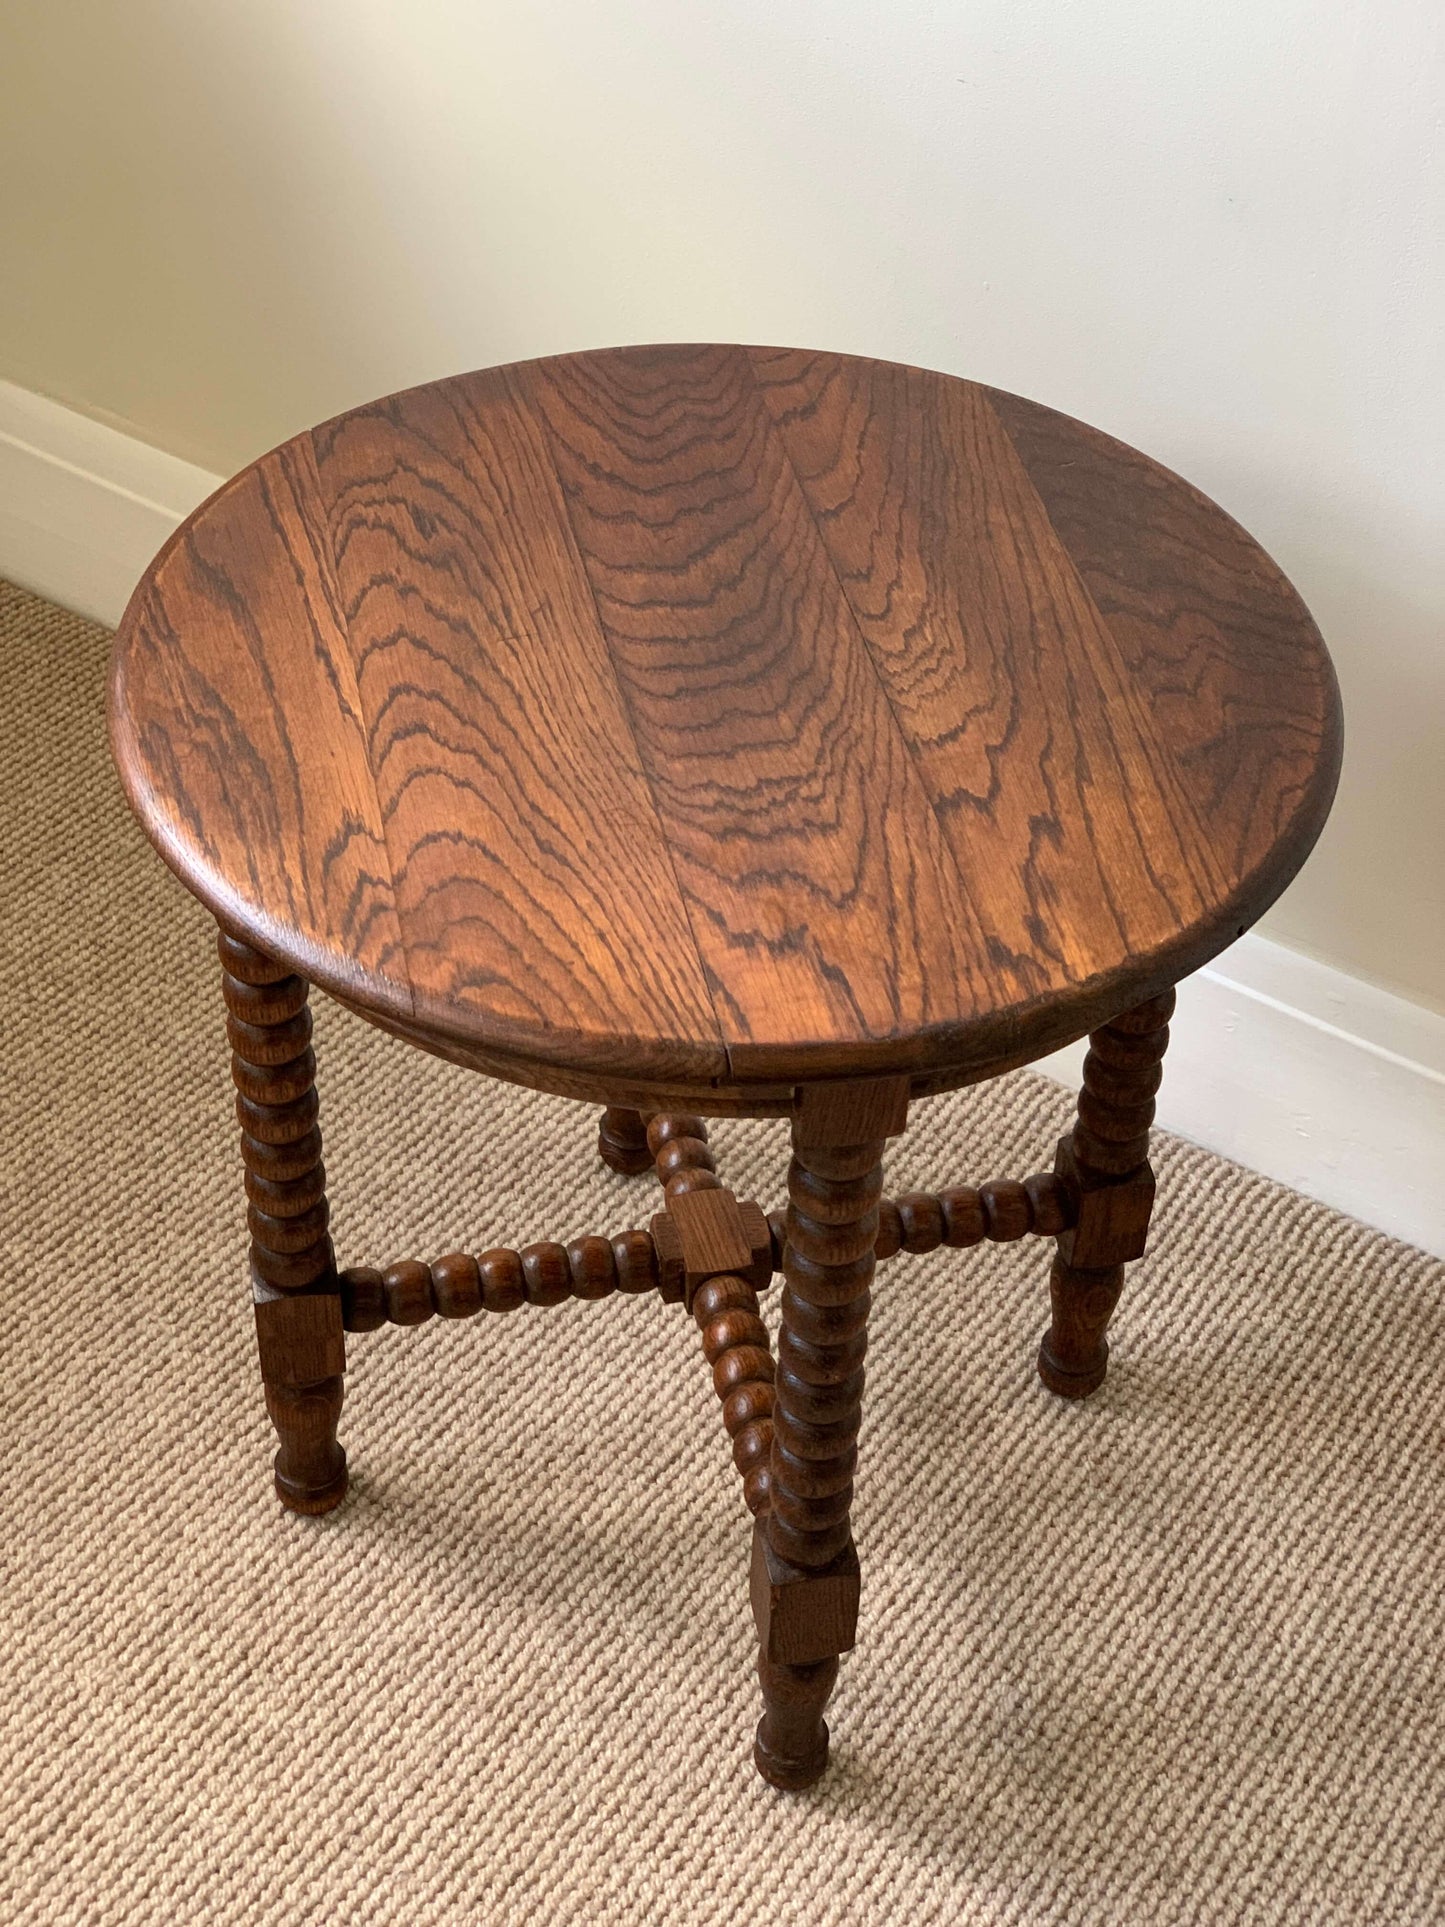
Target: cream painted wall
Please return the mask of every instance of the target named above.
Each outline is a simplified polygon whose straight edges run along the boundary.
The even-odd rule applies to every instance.
[[[1201,484],[1259,535],[1302,588],[1335,651],[1348,706],[1349,748],[1340,804],[1315,860],[1268,921],[1272,936],[1445,1009],[1445,407],[1445,179],[1438,140],[1445,29],[1435,0],[1017,0],[610,0],[10,0],[0,20],[0,372],[211,468],[231,469],[298,427],[373,394],[469,365],[612,341],[705,338],[812,342],[962,371],[1049,401],[1142,445]]]

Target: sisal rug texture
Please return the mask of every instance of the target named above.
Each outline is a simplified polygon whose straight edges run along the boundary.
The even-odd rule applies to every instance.
[[[5,1467],[0,1545],[0,1918],[30,1927],[156,1923],[426,1927],[467,1923],[1424,1923],[1445,1920],[1441,1502],[1445,1267],[1195,1148],[1160,1138],[1155,1253],[1130,1276],[1106,1390],[1078,1407],[1052,1400],[1033,1375],[1049,1251],[1040,1243],[892,1262],[879,1275],[856,1525],[865,1570],[862,1627],[833,1702],[833,1769],[810,1794],[779,1796],[755,1779],[746,1518],[696,1334],[678,1308],[624,1298],[353,1338],[343,1430],[356,1483],[340,1512],[307,1522],[277,1509],[247,1301],[239,1171],[209,921],[165,872],[126,815],[103,748],[104,632],[19,591],[0,589],[4,1252],[0,1347]],[[615,1178],[593,1159],[594,1115],[433,1062],[320,1001],[317,1043],[335,1229],[343,1263],[621,1229],[655,1209],[651,1182]],[[1057,1087],[1026,1075],[920,1106],[889,1188],[1025,1173],[1046,1164],[1070,1103]],[[782,1196],[783,1127],[722,1123],[713,1131],[726,1177],[770,1206]]]

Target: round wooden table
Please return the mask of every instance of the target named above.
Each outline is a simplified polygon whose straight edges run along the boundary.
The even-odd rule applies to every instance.
[[[315,1513],[341,1500],[343,1330],[645,1289],[684,1303],[699,1325],[755,1524],[752,1584],[764,1701],[755,1759],[774,1785],[805,1786],[826,1763],[825,1704],[855,1627],[859,1579],[849,1520],[872,1270],[890,1253],[1045,1233],[1058,1241],[1039,1371],[1052,1391],[1079,1397],[1100,1385],[1124,1263],[1142,1253],[1154,1188],[1146,1151],[1174,984],[1241,935],[1290,881],[1326,820],[1342,748],[1337,685],[1314,623],[1279,569],[1229,516],[1160,465],[1071,418],[967,381],[883,362],[792,350],[682,345],[565,356],[442,380],[352,411],[283,445],[236,476],[181,527],[139,585],[116,639],[111,708],[114,752],[133,807],[166,861],[217,917],[248,1193],[253,1291],[282,1501]],[[492,1075],[606,1105],[599,1148],[614,1170],[658,1169],[665,1205],[646,1230],[338,1272],[328,1230],[306,995],[310,983],[407,1041]],[[880,1155],[914,1100],[1026,1062],[1092,1032],[1078,1115],[1049,1172],[882,1199]],[[791,1115],[794,1148],[785,1218],[722,1188],[702,1115]],[[785,1278],[776,1368],[756,1296],[779,1269]]]

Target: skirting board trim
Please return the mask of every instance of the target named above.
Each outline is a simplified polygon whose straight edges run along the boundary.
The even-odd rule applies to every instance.
[[[1252,933],[1182,987],[1159,1105],[1160,1125],[1445,1259],[1445,1017]],[[11,383],[0,382],[0,574],[80,614],[113,626],[142,570],[179,521],[220,485],[221,478]],[[1077,1085],[1082,1043],[1034,1067],[1068,1085]]]
[[[13,383],[0,382],[0,575],[81,614],[113,627],[142,571],[179,521],[220,485],[221,478]]]
[[[1158,1125],[1445,1259],[1445,1016],[1251,932],[1214,963],[1181,985],[1158,1105]],[[1065,1084],[1076,1086],[1085,1046],[1081,1043],[1034,1066]]]

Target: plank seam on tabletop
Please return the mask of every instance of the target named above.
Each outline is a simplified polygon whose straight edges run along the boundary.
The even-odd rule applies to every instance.
[[[940,847],[947,855],[962,899],[974,920],[982,954],[987,956],[987,945],[982,936],[984,921],[982,911],[953,849],[948,828],[939,811],[917,744],[904,726],[893,691],[883,675],[866,634],[845,575],[835,559],[799,468],[776,416],[765,386],[759,379],[752,355],[744,348],[740,356],[748,380],[775,435],[781,457],[791,477],[801,505],[815,530],[821,551],[834,578],[861,660],[879,690],[890,718],[898,744],[917,777],[920,790],[939,833]]]
[[[617,665],[611,639],[594,584],[585,563],[571,505],[557,463],[554,432],[543,411],[534,406],[527,388],[517,380],[517,369],[532,364],[514,364],[506,370],[506,385],[517,406],[531,414],[544,446],[577,579],[595,615],[621,717],[625,721],[635,763],[659,828],[659,840],[705,989],[723,1061],[731,1075],[731,1059],[715,988],[699,939],[692,908],[682,883],[657,792],[638,734],[635,714],[626,682]]]
[[[816,530],[866,662],[879,687],[903,747],[917,773],[951,861],[964,899],[976,916],[982,915],[950,837],[917,745],[906,728],[844,572],[838,564],[807,485],[781,428],[766,385],[758,380],[756,364],[750,351],[744,351],[747,373],[777,431],[782,455],[798,486],[801,501]],[[968,383],[979,390],[984,405],[1018,464],[1018,481],[1027,491],[1057,545],[1059,565],[1068,571],[1075,592],[1097,620],[1099,637],[1109,649],[1120,677],[1126,684],[1130,677],[1112,629],[1048,512],[1048,507],[1017,451],[1007,423],[996,415],[986,390]],[[1194,855],[1205,862],[1211,881],[1218,881],[1203,823],[1181,789],[1163,744],[1148,727],[1152,749],[1149,761],[1162,800],[1167,792],[1173,803],[1185,810],[1195,835]],[[1071,980],[1069,994],[1083,994],[1101,979],[1088,975]],[[1238,912],[1240,887],[1226,900],[1232,907],[1221,928],[1233,923]],[[1183,947],[1184,936],[1179,934],[1164,951],[1155,953],[1154,964]],[[1215,956],[1233,940],[1222,933],[1210,956]],[[1026,997],[1010,1008],[1021,1014],[1031,1001]],[[1140,713],[1141,741],[1148,720]],[[1121,1007],[1128,1003],[1131,993],[1124,991]],[[1203,966],[1192,964],[1189,973]]]

